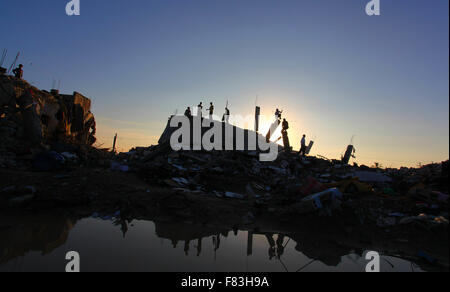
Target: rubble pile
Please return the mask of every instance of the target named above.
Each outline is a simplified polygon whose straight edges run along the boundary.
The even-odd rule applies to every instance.
[[[170,188],[178,192],[193,193],[202,196],[215,197],[225,200],[239,200],[246,204],[250,204],[264,211],[289,216],[305,215],[342,216],[343,210],[350,212],[361,222],[370,222],[382,228],[403,224],[420,224],[426,228],[442,227],[448,231],[448,187],[446,181],[448,177],[448,162],[423,166],[419,168],[383,169],[343,164],[339,161],[310,157],[301,158],[294,152],[281,152],[275,162],[259,162],[257,152],[245,151],[183,151],[175,152],[162,145],[145,148],[135,148],[128,152],[119,155],[114,165],[117,171],[134,171],[149,184]]]
[[[96,140],[95,135],[96,131],[95,118],[90,111],[91,100],[76,92],[71,95],[60,94],[56,89],[51,92],[37,89],[25,81],[11,76],[0,75],[0,168],[23,168],[29,166],[29,161],[38,154],[44,151],[52,151],[56,153],[46,153],[47,157],[53,156],[53,160],[58,160],[64,151],[56,152],[52,145],[61,144],[76,146],[80,148],[91,146]],[[90,152],[86,148],[84,152]]]

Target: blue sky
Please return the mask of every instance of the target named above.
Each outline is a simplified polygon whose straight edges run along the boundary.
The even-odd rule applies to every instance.
[[[370,164],[376,161],[386,166],[413,165],[449,159],[449,0],[381,0],[381,16],[367,16],[364,11],[368,0],[183,0],[136,0],[130,1],[108,0],[81,0],[81,16],[66,17],[65,6],[68,0],[0,0],[0,15],[4,24],[0,28],[0,49],[8,48],[8,66],[18,50],[22,53],[20,61],[25,65],[25,79],[40,88],[50,89],[53,79],[61,81],[61,92],[79,91],[94,100],[93,111],[97,118],[100,141],[109,147],[114,133],[119,132],[119,145],[125,150],[132,146],[154,144],[162,131],[169,115],[188,106],[214,101],[220,113],[228,99],[232,114],[253,114],[256,94],[263,114],[270,115],[277,106],[283,109],[290,124],[290,135],[293,146],[297,148],[302,133],[317,141],[313,153],[338,159],[353,135],[357,153],[357,162]]]

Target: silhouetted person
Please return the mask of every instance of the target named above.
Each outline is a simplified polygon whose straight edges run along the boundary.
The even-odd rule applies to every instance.
[[[306,154],[307,147],[306,146],[306,135],[303,135],[303,136],[301,140],[301,147],[299,153],[300,156],[304,157]]]
[[[203,105],[201,101],[197,107],[198,109],[197,115],[201,118],[202,116]]]
[[[282,128],[282,132],[286,132],[289,128],[289,125],[287,121],[285,120],[287,119],[283,119]]]
[[[192,115],[192,113],[190,107],[188,107],[185,112],[184,115],[190,118]]]
[[[23,77],[23,66],[24,65],[20,64],[17,69],[16,67],[13,71],[14,76],[19,79],[22,79]]]
[[[214,106],[212,102],[210,104],[209,110],[208,108],[209,114],[210,119],[212,119],[212,118],[214,111]]]
[[[281,120],[282,116],[282,111],[281,111],[277,108],[275,112],[275,115],[278,120]]]
[[[188,255],[189,251],[189,247],[190,241],[188,240],[185,241],[184,251],[186,256]]]
[[[229,119],[230,113],[229,109],[226,107],[225,106],[225,111],[224,115],[222,119],[223,122],[229,123]]]

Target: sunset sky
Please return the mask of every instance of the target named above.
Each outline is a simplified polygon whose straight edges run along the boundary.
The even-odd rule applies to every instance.
[[[77,91],[91,98],[97,122],[99,143],[111,148],[113,135],[117,132],[119,149],[125,151],[134,146],[148,146],[156,143],[167,122],[167,118],[177,110],[181,113],[186,107],[213,101],[220,116],[227,100],[232,114],[254,115],[255,98],[267,118],[279,107],[290,124],[290,138],[294,148],[298,148],[303,133],[316,142],[312,154],[339,159],[353,135],[358,163],[371,165],[378,161],[385,167],[410,166],[449,159],[449,0],[381,0],[381,16],[367,16],[364,9],[369,0],[121,0],[81,0],[81,16],[66,16],[65,11],[66,0],[1,0],[0,50],[8,48],[7,67],[18,51],[22,52],[18,63],[24,64],[24,78],[37,87],[49,90],[54,80],[61,80],[61,92],[66,93]],[[269,128],[267,120],[262,128]]]

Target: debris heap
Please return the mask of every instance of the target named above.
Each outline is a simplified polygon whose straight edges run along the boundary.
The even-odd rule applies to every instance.
[[[295,152],[281,152],[274,162],[260,162],[256,152],[248,151],[182,151],[176,152],[161,145],[145,148],[134,148],[130,152],[120,154],[114,164],[114,170],[125,171],[134,171],[149,184],[172,189],[177,192],[194,194],[226,200],[238,200],[255,207],[264,214],[273,213],[284,216],[346,216],[342,211],[349,211],[359,222],[370,222],[382,228],[386,228],[401,224],[421,224],[428,228],[443,227],[448,231],[448,161],[415,168],[385,169],[373,167],[344,164],[340,161],[323,159],[311,156],[302,158]]]
[[[60,94],[57,90],[48,91],[40,90],[23,80],[0,74],[0,167],[14,167],[16,163],[16,156],[28,153],[31,149],[54,143],[62,143],[74,145],[92,145],[96,140],[96,125],[94,116],[91,112],[91,101],[76,91],[71,95]]]

